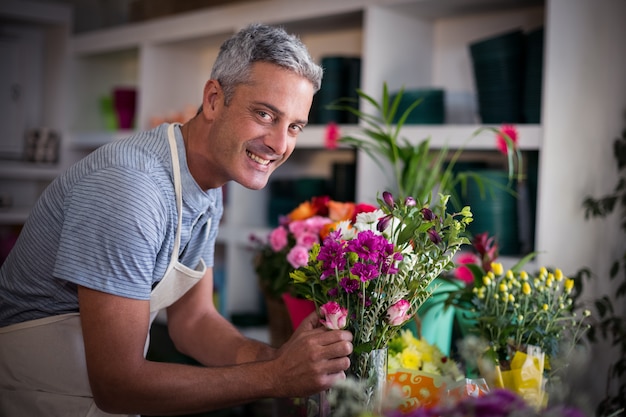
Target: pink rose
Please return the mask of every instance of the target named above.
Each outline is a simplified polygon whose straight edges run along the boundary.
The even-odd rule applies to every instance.
[[[345,327],[347,323],[347,319],[348,311],[345,307],[341,307],[337,302],[331,301],[326,303],[320,307],[320,317],[321,315],[320,323],[324,325],[328,329],[334,330],[341,329]]]
[[[309,250],[305,247],[300,245],[296,245],[288,252],[287,257],[287,261],[290,263],[292,267],[296,269],[302,266],[306,266],[308,262]]]
[[[302,246],[309,249],[312,248],[315,243],[319,243],[319,236],[320,235],[309,232],[305,232],[298,236],[296,240],[296,245]]]
[[[308,231],[308,227],[305,220],[296,220],[291,222],[288,226],[289,230],[296,238],[296,239],[302,234]]]
[[[408,313],[409,307],[410,309],[410,304],[407,300],[401,299],[394,304],[388,309],[387,314],[387,321],[390,325],[394,326],[398,326],[406,322],[406,321],[412,317]]]
[[[288,240],[287,230],[284,227],[280,226],[271,231],[269,237],[269,241],[270,245],[275,252],[279,252],[287,246]]]

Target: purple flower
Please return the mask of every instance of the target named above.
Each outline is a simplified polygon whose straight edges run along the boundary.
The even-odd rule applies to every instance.
[[[388,215],[379,219],[379,220],[377,224],[377,229],[380,233],[381,232],[385,231],[389,226],[390,222],[393,217],[392,215]]]
[[[384,201],[387,206],[392,209],[395,207],[395,204],[393,196],[390,192],[386,191],[384,191],[382,195]]]
[[[361,262],[357,262],[352,268],[350,272],[355,275],[359,277],[360,281],[365,282],[370,281],[378,277],[379,273],[377,265],[373,264],[366,264]]]
[[[432,221],[436,219],[436,217],[432,211],[432,210],[426,207],[425,207],[420,210],[420,211],[422,214],[423,218],[427,221]]]
[[[442,239],[438,232],[433,228],[432,228],[427,231],[427,232],[430,239],[436,245],[442,242]]]
[[[345,252],[345,242],[340,240],[340,231],[330,232],[328,237],[324,241],[317,258],[317,260],[322,261],[322,274],[319,279],[323,280],[332,275],[333,275],[336,269],[342,270],[346,265]]]
[[[378,235],[371,231],[367,230],[359,233],[356,238],[348,242],[348,251],[356,253],[360,259],[368,261],[376,262],[379,260],[380,254],[386,243],[388,243],[384,236]]]
[[[413,197],[409,196],[410,197],[406,197],[405,202],[405,206],[410,207],[416,206],[416,201]]]
[[[348,277],[343,277],[340,282],[340,286],[344,289],[345,292],[350,294],[358,291],[360,287],[359,281]]]

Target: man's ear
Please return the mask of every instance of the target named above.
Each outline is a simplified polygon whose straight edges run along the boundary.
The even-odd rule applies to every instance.
[[[203,113],[207,116],[214,114],[214,112],[218,110],[219,107],[223,105],[223,92],[220,85],[218,81],[214,79],[209,79],[206,83],[204,88],[203,95]]]

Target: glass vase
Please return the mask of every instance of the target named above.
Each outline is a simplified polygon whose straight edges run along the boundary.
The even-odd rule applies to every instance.
[[[366,408],[371,411],[380,411],[382,401],[386,385],[388,373],[388,364],[387,360],[388,354],[388,350],[386,346],[385,348],[375,349],[369,352],[359,353],[353,353],[351,357],[351,365],[347,376],[357,379],[364,386],[365,402]]]

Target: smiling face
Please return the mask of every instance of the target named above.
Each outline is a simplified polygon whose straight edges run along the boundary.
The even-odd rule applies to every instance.
[[[259,62],[252,65],[250,82],[237,86],[229,104],[225,106],[223,92],[217,80],[209,80],[205,87],[202,113],[189,123],[186,137],[188,162],[192,174],[202,189],[216,188],[231,180],[251,189],[260,189],[266,185],[271,173],[289,157],[295,148],[297,137],[306,124],[314,92],[312,84],[306,79],[273,64]]]

